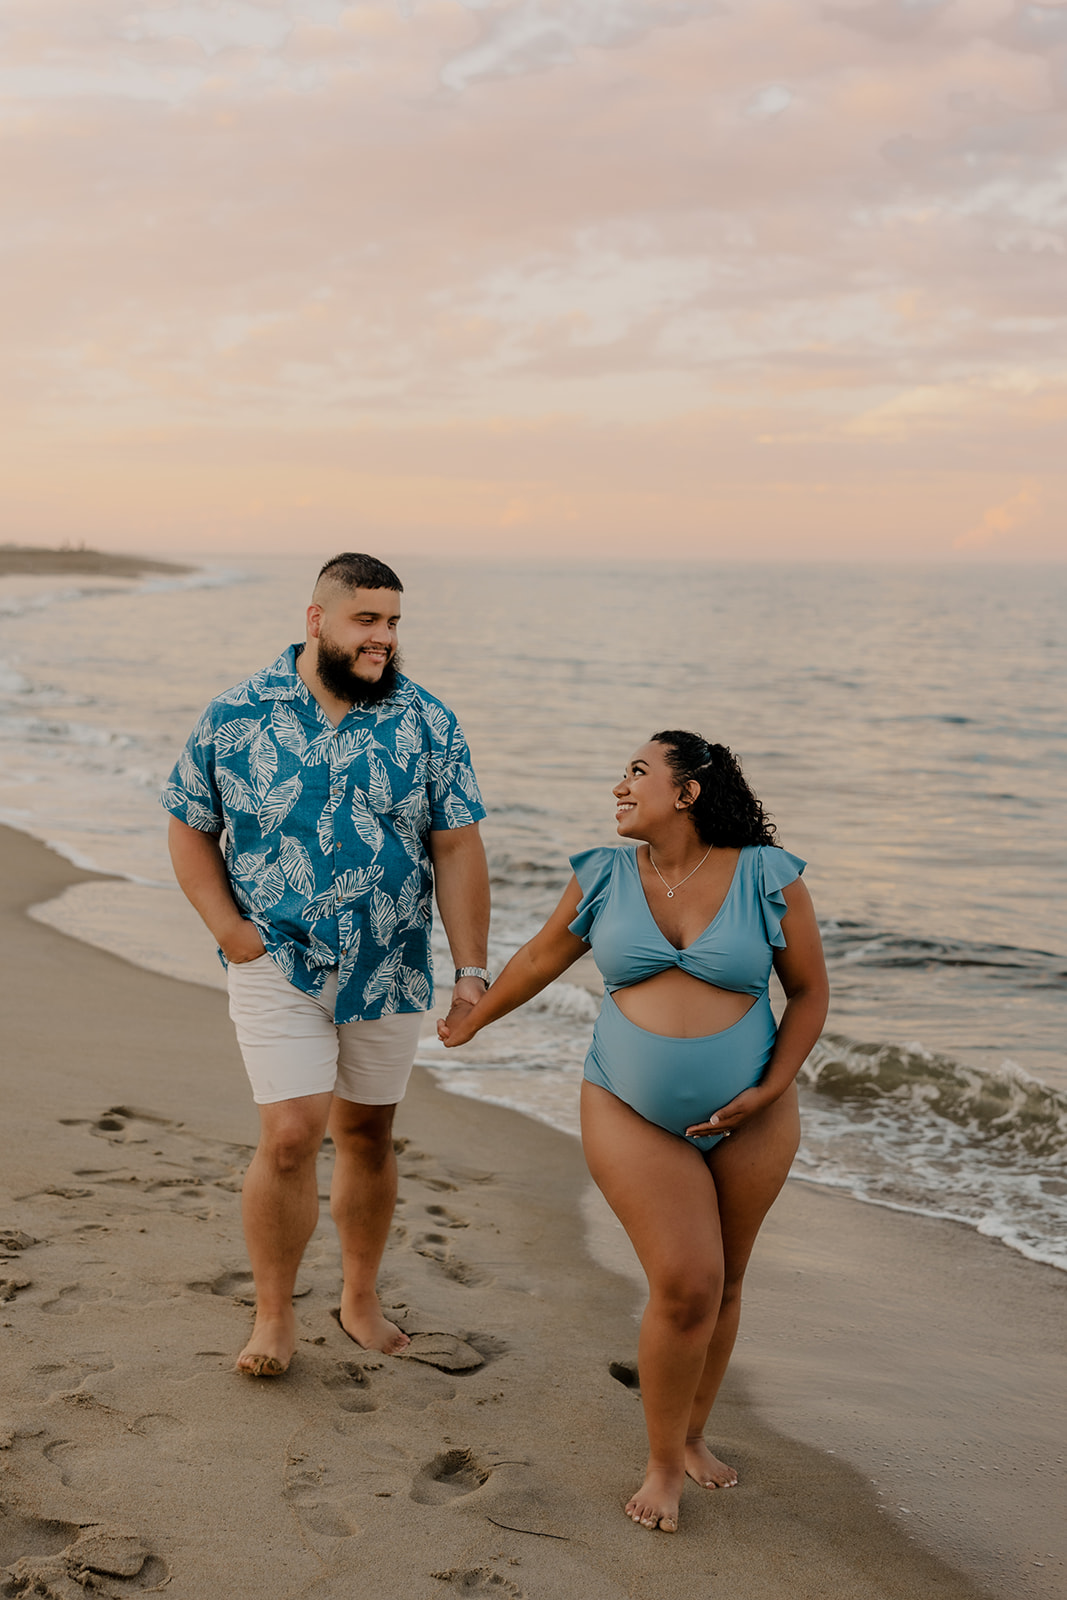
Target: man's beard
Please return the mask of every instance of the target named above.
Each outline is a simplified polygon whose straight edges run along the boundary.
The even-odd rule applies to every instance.
[[[374,681],[358,676],[353,669],[351,657],[320,632],[317,656],[317,674],[324,688],[335,697],[352,705],[373,706],[388,698],[396,690],[401,659],[398,649],[394,651],[378,679]]]

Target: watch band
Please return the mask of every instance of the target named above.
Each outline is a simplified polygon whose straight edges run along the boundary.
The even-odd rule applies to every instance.
[[[491,974],[487,968],[476,966],[465,966],[455,969],[454,981],[459,982],[461,978],[474,977],[481,979],[488,989],[491,981]]]

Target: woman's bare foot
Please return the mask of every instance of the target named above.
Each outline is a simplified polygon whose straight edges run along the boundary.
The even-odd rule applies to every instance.
[[[685,1457],[685,1467],[687,1475],[706,1489],[734,1487],[738,1482],[738,1475],[735,1469],[719,1460],[709,1449],[702,1435],[698,1435],[686,1440]]]
[[[626,1505],[625,1513],[635,1522],[646,1528],[672,1533],[677,1531],[680,1493],[684,1478],[684,1472],[671,1472],[649,1466],[645,1480]]]
[[[236,1370],[255,1377],[275,1377],[286,1373],[295,1350],[296,1338],[295,1316],[291,1310],[286,1314],[271,1316],[257,1313],[251,1336],[236,1360]]]
[[[378,1351],[395,1356],[410,1343],[408,1335],[382,1313],[376,1293],[372,1292],[367,1296],[343,1293],[338,1319],[343,1330],[353,1341],[365,1349]]]

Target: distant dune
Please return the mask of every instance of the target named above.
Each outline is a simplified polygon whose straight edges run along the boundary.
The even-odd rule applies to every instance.
[[[195,570],[189,566],[136,556],[102,552],[83,547],[50,548],[5,544],[0,546],[0,577],[13,574],[42,575],[88,574],[121,577],[136,577],[149,573],[183,574]]]

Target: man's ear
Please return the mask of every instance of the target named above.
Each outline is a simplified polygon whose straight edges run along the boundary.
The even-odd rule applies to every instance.
[[[308,638],[317,639],[319,636],[324,609],[320,604],[313,602],[308,606],[306,615],[307,621],[307,632]]]

